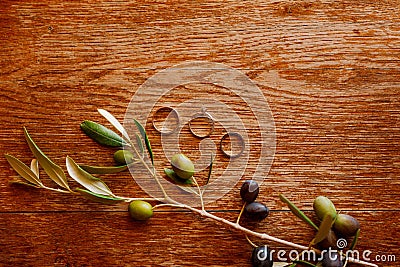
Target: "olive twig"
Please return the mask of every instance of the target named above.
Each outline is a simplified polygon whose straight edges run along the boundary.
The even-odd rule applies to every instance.
[[[152,167],[153,170],[151,170],[147,163],[144,160],[141,156],[139,152],[133,143],[129,140],[129,146],[132,148],[139,160],[147,170],[148,170],[155,180],[163,194],[166,201],[169,202],[176,202],[169,197],[161,183],[158,178],[155,169],[154,165],[152,165],[153,169]]]
[[[196,186],[198,190],[199,197],[201,202],[201,207],[204,212],[205,210],[205,209],[203,197],[203,192],[202,192],[198,183],[194,176],[192,176],[192,179]]]
[[[41,185],[40,188],[41,188],[57,192],[64,193],[75,193],[75,192],[67,190],[60,189],[58,188],[54,188],[43,185]]]
[[[203,216],[211,219],[215,221],[220,222],[229,226],[250,236],[253,236],[265,240],[267,240],[285,245],[306,251],[313,250],[318,254],[322,254],[320,250],[313,248],[309,249],[307,246],[301,245],[288,241],[278,238],[272,236],[265,233],[261,233],[253,231],[238,224],[217,216],[210,213],[206,211],[197,209],[185,204],[181,204],[179,207],[188,209],[195,213],[197,213]],[[374,267],[378,267],[378,265],[368,262],[360,260],[351,257],[347,257],[348,261],[353,263],[357,263],[361,265]]]
[[[245,202],[242,207],[240,212],[236,221],[236,224],[238,224],[238,226],[242,215],[247,203]]]
[[[251,246],[255,248],[258,247],[255,243],[250,240],[247,234],[246,233],[245,237],[248,242]]]

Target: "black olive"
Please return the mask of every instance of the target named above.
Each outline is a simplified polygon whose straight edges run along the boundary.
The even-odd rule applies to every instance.
[[[343,267],[343,261],[341,260],[341,256],[337,251],[331,250],[327,250],[329,251],[324,251],[322,262],[322,266],[325,267]]]
[[[260,221],[266,218],[269,214],[269,208],[263,204],[258,202],[253,202],[251,203],[246,205],[245,210],[245,212],[246,216],[253,220]]]
[[[253,249],[251,261],[252,261],[252,266],[255,267],[272,267],[273,265],[273,260],[270,251],[267,246],[261,246]]]
[[[259,186],[257,182],[253,180],[248,180],[244,182],[240,190],[240,193],[242,200],[248,203],[254,202],[257,197],[259,193]]]

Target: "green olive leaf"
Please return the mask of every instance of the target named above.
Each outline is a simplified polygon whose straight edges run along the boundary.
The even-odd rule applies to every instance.
[[[151,145],[146,132],[145,129],[142,124],[135,119],[134,121],[136,126],[138,129],[145,143],[147,151],[148,151],[152,164],[154,165],[154,158],[152,150]]]
[[[84,189],[78,188],[74,189],[84,197],[90,200],[98,202],[105,204],[116,204],[124,201],[124,199],[116,197],[112,197],[108,195],[98,194]]]
[[[144,151],[143,143],[139,135],[136,133],[135,135],[137,144],[139,148],[139,150],[143,157]]]
[[[38,186],[39,187],[43,186],[43,185],[39,178],[35,173],[35,172],[31,170],[28,166],[12,155],[6,154],[5,157],[11,166],[20,176],[26,180],[32,185]],[[25,184],[26,183],[15,181],[19,183]]]
[[[95,166],[83,165],[79,165],[80,168],[91,174],[109,174],[118,173],[124,171],[128,169],[128,165],[116,166]]]
[[[15,184],[19,185],[30,186],[36,188],[41,188],[41,187],[31,183],[17,180],[13,180],[15,181],[9,181],[10,184]]]
[[[280,194],[279,196],[281,200],[282,201],[287,204],[292,213],[305,222],[311,226],[316,230],[318,231],[319,230],[318,226],[315,225],[308,216],[305,215],[297,206],[284,196],[285,195]]]
[[[316,267],[317,266],[309,262],[302,260],[294,260],[293,263],[298,264],[304,265],[312,267]]]
[[[67,156],[66,160],[66,164],[69,175],[77,182],[90,191],[94,193],[103,195],[114,196],[110,189],[108,187],[102,180],[98,178],[93,176],[78,166],[73,160],[73,159],[68,156]]]
[[[205,184],[207,185],[209,183],[211,176],[213,167],[214,159],[215,159],[213,153],[211,156],[210,167],[209,165],[209,170],[206,182]]]
[[[129,136],[126,131],[125,129],[120,123],[112,114],[107,111],[103,109],[98,109],[98,112],[112,124],[122,135],[125,139],[129,141],[130,140]]]
[[[352,241],[351,245],[349,249],[350,251],[354,250],[355,246],[356,248],[357,243],[360,233],[360,229],[358,229]]]
[[[274,262],[273,265],[273,267],[293,267],[297,265],[288,264],[287,262]]]
[[[125,145],[126,145],[126,143],[121,136],[120,136],[116,133],[110,129],[102,125],[95,122],[88,120],[86,120],[82,122],[80,126],[83,131],[87,135],[94,140],[100,144],[115,147],[121,147]]]
[[[332,215],[328,213],[324,216],[324,217],[320,225],[319,229],[314,238],[311,242],[311,246],[317,244],[325,239],[328,235],[336,219],[336,216],[332,217]]]
[[[37,160],[38,159],[33,159],[31,160],[31,164],[30,168],[34,174],[35,174],[37,178],[40,178],[39,171],[39,164]]]
[[[31,150],[35,157],[38,161],[40,165],[51,179],[60,186],[71,191],[69,187],[67,179],[65,174],[61,167],[57,165],[46,156],[40,149],[32,139],[29,134],[26,128],[24,126],[24,132],[26,140]]]
[[[169,178],[177,184],[180,185],[194,185],[194,184],[193,180],[189,179],[183,179],[179,178],[173,170],[168,168],[164,168],[164,172],[167,176]]]

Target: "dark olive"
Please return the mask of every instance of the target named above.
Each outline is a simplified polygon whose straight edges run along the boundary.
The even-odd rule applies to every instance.
[[[270,251],[267,246],[261,246],[253,249],[251,260],[252,262],[252,266],[255,267],[271,267],[273,266],[273,262],[272,255]]]
[[[258,221],[260,221],[266,218],[269,214],[269,208],[263,204],[258,202],[254,202],[247,204],[245,208],[245,213],[248,218]]]
[[[172,157],[171,162],[172,168],[178,177],[184,179],[189,179],[193,176],[194,172],[194,165],[190,159],[183,154],[176,154]]]
[[[334,205],[330,199],[324,196],[319,196],[314,200],[313,207],[315,212],[318,218],[321,222],[326,214],[330,214],[333,219],[336,215],[336,209]]]
[[[259,193],[259,186],[257,182],[253,180],[248,180],[244,182],[240,190],[240,193],[242,200],[248,203],[250,203],[255,201]]]
[[[341,256],[337,251],[333,250],[323,251],[324,255],[323,253],[322,263],[321,261],[323,267],[343,267],[343,261],[341,260]]]
[[[114,159],[117,164],[126,165],[132,163],[134,159],[134,155],[128,150],[119,150],[114,153]]]
[[[337,247],[337,237],[334,231],[330,230],[327,236],[324,240],[319,243],[318,244],[319,248],[322,249],[326,249],[331,248],[336,249]]]
[[[349,237],[354,236],[360,227],[360,225],[358,221],[353,217],[349,215],[345,214],[338,214],[337,218],[333,226],[336,233],[341,236],[345,237]]]
[[[139,200],[135,200],[130,203],[128,209],[130,215],[133,219],[142,221],[147,220],[152,217],[153,213],[153,210],[151,204],[145,201]]]

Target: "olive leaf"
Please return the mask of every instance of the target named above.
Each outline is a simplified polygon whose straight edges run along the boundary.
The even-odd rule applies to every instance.
[[[303,213],[297,206],[284,196],[285,195],[280,194],[279,196],[281,200],[282,201],[287,204],[292,213],[302,220],[307,223],[311,226],[316,230],[318,231],[319,230],[318,226],[313,223],[310,218]]]
[[[138,143],[139,150],[143,157],[144,150],[143,143],[139,135],[137,133],[135,134],[137,145]]]
[[[183,179],[179,178],[173,170],[168,168],[164,168],[164,172],[167,176],[169,178],[179,185],[194,185],[194,184],[193,180],[189,179]]]
[[[310,245],[312,246],[324,240],[328,235],[336,219],[336,216],[332,217],[332,215],[328,213],[324,216],[324,217],[321,223],[318,231],[315,236]]]
[[[154,166],[154,158],[152,150],[151,145],[146,132],[145,129],[142,124],[135,119],[134,121],[136,126],[138,129],[142,137],[143,138],[148,152],[152,163]]]
[[[298,264],[304,265],[312,267],[316,267],[317,266],[309,262],[302,260],[294,260],[293,263]]]
[[[103,109],[98,109],[98,112],[112,124],[122,135],[125,139],[129,141],[130,139],[128,134],[125,129],[121,124],[112,114],[107,111]]]
[[[29,134],[26,128],[24,126],[24,132],[26,140],[30,148],[30,149],[38,161],[40,165],[51,179],[60,186],[71,191],[69,187],[67,179],[63,170],[46,156],[40,149],[32,139]]]
[[[103,195],[114,196],[110,189],[108,187],[102,180],[98,178],[93,176],[81,168],[75,163],[73,159],[68,156],[67,156],[66,160],[66,164],[69,175],[77,182],[83,186],[90,191],[94,193]]]
[[[40,178],[39,171],[39,164],[37,160],[38,159],[33,159],[31,160],[31,164],[30,168],[34,174],[35,174],[37,178]]]
[[[36,188],[41,188],[41,187],[31,183],[18,180],[12,180],[14,181],[9,181],[10,184],[15,184],[19,185],[30,186]]]
[[[118,173],[124,171],[128,169],[128,165],[116,166],[95,166],[83,165],[79,165],[80,168],[91,174],[109,174]]]
[[[105,204],[114,204],[119,203],[124,201],[124,199],[116,197],[112,197],[108,195],[98,194],[84,189],[78,188],[74,189],[84,197],[90,200],[98,202]]]
[[[212,153],[211,157],[210,166],[209,165],[209,170],[206,182],[205,184],[207,185],[209,182],[211,177],[213,166],[214,160],[214,156]]]
[[[43,186],[43,185],[39,178],[34,171],[31,170],[28,166],[12,155],[6,154],[5,157],[13,169],[23,178],[29,182],[29,185],[32,185],[40,187]],[[12,183],[16,183],[25,184],[27,183],[16,181]]]
[[[100,144],[115,147],[120,147],[126,145],[126,143],[121,136],[120,136],[116,133],[110,129],[102,125],[95,122],[88,120],[84,120],[80,125],[81,128],[85,133],[87,135],[94,140]]]
[[[349,249],[350,251],[354,250],[354,249],[357,244],[358,239],[360,234],[360,229],[358,229],[353,239]]]

